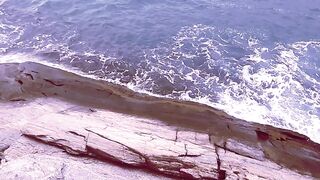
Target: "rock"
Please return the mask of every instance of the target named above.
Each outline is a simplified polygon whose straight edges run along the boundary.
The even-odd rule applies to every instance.
[[[0,175],[1,179],[21,179],[25,180],[46,179],[75,179],[79,180],[94,179],[147,179],[167,179],[156,175],[133,169],[122,168],[112,164],[107,164],[94,159],[87,158],[83,157],[69,156],[60,149],[33,141],[24,137],[21,137],[6,150],[6,154],[7,162],[0,166]]]
[[[320,145],[312,141],[307,137],[291,131],[244,121],[233,117],[219,110],[201,104],[160,98],[137,93],[123,87],[105,82],[86,78],[54,68],[34,63],[0,65],[0,71],[3,75],[0,79],[4,86],[0,86],[2,102],[0,104],[0,129],[6,129],[1,135],[0,139],[5,139],[2,152],[3,162],[0,166],[0,177],[13,177],[17,176],[23,179],[43,179],[58,178],[72,179],[80,175],[87,179],[91,177],[103,179],[113,177],[123,178],[127,177],[162,178],[167,177],[189,179],[305,179],[320,178]],[[104,167],[113,167],[103,171],[96,171],[95,166]],[[21,89],[11,94],[8,89]],[[111,169],[118,169],[119,173],[115,172]],[[9,78],[11,83],[6,83]],[[92,162],[87,165],[86,161]],[[17,101],[22,99],[26,101]]]

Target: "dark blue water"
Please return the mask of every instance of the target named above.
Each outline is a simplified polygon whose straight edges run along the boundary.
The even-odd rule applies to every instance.
[[[173,1],[139,0],[67,0],[0,0],[0,62],[6,62],[13,59],[17,61],[30,60],[58,64],[67,68],[76,68],[84,73],[110,81],[123,84],[136,90],[173,98],[179,98],[201,102],[224,110],[233,115],[244,119],[299,131],[320,143],[320,0],[241,0],[177,0]]]

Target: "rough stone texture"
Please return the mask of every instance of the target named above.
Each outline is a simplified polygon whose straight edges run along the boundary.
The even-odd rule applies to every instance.
[[[190,102],[183,102],[154,97],[136,93],[123,87],[104,82],[89,79],[56,69],[33,63],[0,65],[0,99],[0,140],[0,177],[7,179],[103,179],[111,178],[122,179],[188,178],[193,179],[313,179],[320,178],[320,146],[304,136],[294,132],[239,120],[211,107]]]
[[[5,155],[6,153],[5,159],[0,167],[0,179],[25,179],[29,180],[48,179],[74,179],[78,180],[95,179],[162,179],[167,179],[162,177],[134,169],[122,168],[112,164],[107,164],[98,160],[86,157],[68,156],[62,149],[36,142],[27,138],[22,136],[11,144],[10,148],[6,150]]]

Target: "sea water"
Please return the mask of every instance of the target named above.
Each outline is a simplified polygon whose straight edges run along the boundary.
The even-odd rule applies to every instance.
[[[312,140],[320,142],[320,0],[244,0],[240,1],[230,0],[100,0],[0,0],[0,63],[11,62],[35,61],[70,70],[76,70],[81,74],[125,85],[132,89],[154,95],[200,102],[221,109],[234,116],[242,119],[271,125],[296,131],[309,136]]]

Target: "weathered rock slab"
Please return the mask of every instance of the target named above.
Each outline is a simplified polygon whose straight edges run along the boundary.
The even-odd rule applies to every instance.
[[[7,179],[102,179],[111,178],[150,179],[167,177],[189,179],[309,179],[320,178],[320,146],[304,136],[290,131],[243,121],[230,116],[221,111],[196,103],[171,100],[138,94],[122,87],[99,81],[92,80],[56,69],[33,63],[0,65],[0,96],[2,100],[0,104],[0,157],[1,161],[0,170],[0,177]]]

